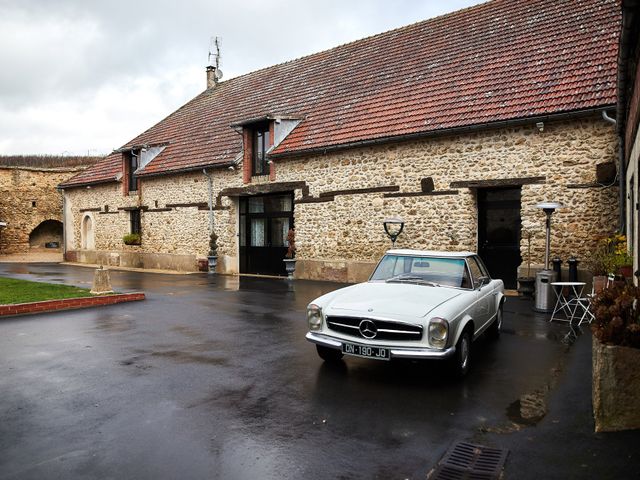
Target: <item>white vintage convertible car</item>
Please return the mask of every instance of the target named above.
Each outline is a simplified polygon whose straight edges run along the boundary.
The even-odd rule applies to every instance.
[[[387,361],[393,358],[424,359],[448,359],[458,376],[466,374],[469,368],[471,342],[486,331],[497,337],[501,329],[504,298],[504,286],[501,280],[491,279],[483,262],[476,254],[469,252],[445,252],[396,249],[387,252],[378,264],[368,282],[346,287],[321,296],[307,306],[309,330],[305,338],[316,345],[319,356],[326,361],[339,361],[344,354]]]

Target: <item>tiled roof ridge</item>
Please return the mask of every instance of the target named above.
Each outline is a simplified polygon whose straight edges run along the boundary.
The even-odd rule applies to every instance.
[[[217,86],[206,90],[202,93],[213,91],[223,84],[229,84],[233,81],[281,67],[289,64],[312,58],[312,57],[325,55],[332,51],[357,44],[366,42],[377,37],[381,37],[393,33],[411,29],[421,24],[434,23],[451,16],[456,16],[473,9],[479,9],[482,7],[486,7],[490,4],[503,3],[505,0],[486,0],[484,2],[454,11],[439,15],[435,17],[416,21],[410,24],[397,27],[361,38],[345,42],[323,50],[303,55],[253,70],[220,82]]]

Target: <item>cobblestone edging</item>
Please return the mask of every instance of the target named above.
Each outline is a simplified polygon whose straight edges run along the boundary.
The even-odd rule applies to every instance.
[[[66,310],[116,304],[125,302],[145,300],[145,293],[128,293],[124,294],[107,295],[94,297],[74,298],[17,304],[0,305],[0,317],[9,316],[50,312],[60,310]]]

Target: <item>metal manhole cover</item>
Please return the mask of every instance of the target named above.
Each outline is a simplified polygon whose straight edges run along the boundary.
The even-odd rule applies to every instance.
[[[429,480],[494,480],[499,478],[508,454],[508,450],[488,447],[465,442],[461,442],[452,446],[445,454],[435,469],[428,477]]]

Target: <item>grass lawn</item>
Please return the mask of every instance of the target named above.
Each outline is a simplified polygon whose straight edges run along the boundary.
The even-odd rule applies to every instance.
[[[71,286],[38,282],[29,281],[0,277],[0,305],[5,304],[12,304],[32,302],[47,300],[53,300],[69,298],[86,297],[92,296],[89,290]]]

